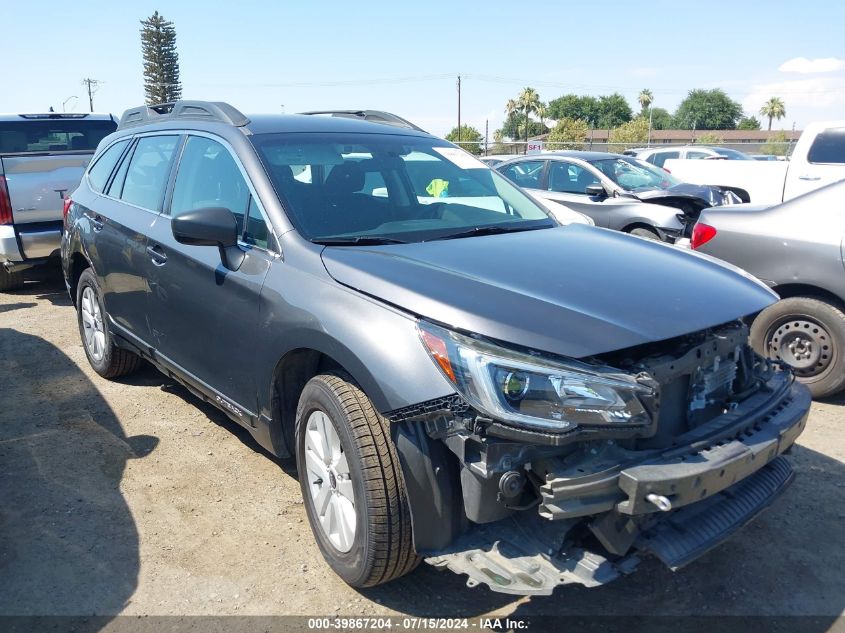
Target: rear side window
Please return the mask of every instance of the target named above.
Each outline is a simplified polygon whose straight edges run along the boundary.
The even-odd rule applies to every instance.
[[[647,161],[659,167],[663,167],[666,161],[666,160],[679,158],[681,152],[677,151],[672,151],[670,152],[658,152],[649,157]]]
[[[808,163],[841,164],[845,163],[845,128],[835,128],[826,130],[819,134],[814,141],[808,153]]]
[[[170,172],[170,167],[179,137],[175,136],[151,136],[139,138],[126,170],[125,177],[119,197],[126,202],[153,211],[159,210]],[[110,190],[111,195],[116,194],[114,185]]]
[[[21,118],[20,120],[0,121],[0,153],[35,153],[77,151],[94,151],[101,140],[116,130],[116,123],[110,120],[66,119],[31,119]]]
[[[537,189],[541,187],[542,174],[545,161],[523,161],[508,166],[500,170],[504,175],[521,187]]]
[[[89,169],[88,174],[88,178],[91,188],[98,192],[102,192],[105,186],[109,176],[128,143],[128,139],[114,143],[101,154]]]

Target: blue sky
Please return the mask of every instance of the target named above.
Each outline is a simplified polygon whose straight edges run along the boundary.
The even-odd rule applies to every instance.
[[[400,1],[316,2],[212,2],[195,0],[121,3],[43,0],[30,3],[4,3],[0,112],[44,111],[49,107],[87,112],[88,105],[81,79],[88,76],[102,81],[95,96],[95,110],[117,113],[144,102],[139,21],[158,10],[176,25],[184,97],[227,101],[247,113],[359,107],[393,111],[440,135],[456,124],[456,76],[463,75],[462,119],[483,131],[487,119],[491,132],[502,123],[504,103],[526,86],[534,86],[545,101],[569,92],[598,95],[619,91],[635,106],[640,89],[651,88],[657,106],[673,110],[690,89],[721,87],[753,114],[770,95],[783,98],[788,116],[773,128],[801,127],[816,119],[845,118],[845,4],[811,1],[797,3],[772,0],[765,3],[712,0],[707,3],[663,2],[522,2]]]

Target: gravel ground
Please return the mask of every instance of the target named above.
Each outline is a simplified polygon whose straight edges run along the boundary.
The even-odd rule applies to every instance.
[[[0,295],[0,614],[163,615],[407,615],[478,616],[702,614],[815,616],[813,630],[828,631],[845,609],[845,420],[844,399],[814,404],[809,425],[792,455],[798,474],[795,485],[765,514],[727,543],[676,574],[647,559],[635,574],[599,589],[559,588],[552,597],[518,598],[466,587],[460,577],[423,566],[409,576],[386,586],[358,591],[342,583],[323,562],[310,532],[292,462],[272,458],[235,424],[150,367],[119,383],[102,380],[88,367],[79,338],[74,311],[54,270],[34,277],[23,290]]]

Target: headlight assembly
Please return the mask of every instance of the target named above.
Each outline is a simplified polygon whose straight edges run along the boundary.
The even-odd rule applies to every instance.
[[[651,420],[638,396],[652,394],[652,389],[639,383],[631,376],[619,372],[574,361],[560,361],[509,349],[484,340],[479,340],[421,321],[419,327],[422,341],[434,361],[463,397],[480,412],[493,419],[537,430],[556,432],[573,430],[576,426],[593,427],[624,427],[648,425]]]

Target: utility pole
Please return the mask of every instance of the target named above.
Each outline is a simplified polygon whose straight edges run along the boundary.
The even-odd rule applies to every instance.
[[[460,144],[461,140],[461,79],[460,74],[457,78],[457,84],[458,106],[458,141]]]
[[[485,156],[489,154],[489,148],[488,144],[489,142],[489,118],[485,122],[485,139],[484,154]]]
[[[90,112],[94,112],[93,99],[93,95],[96,91],[100,82],[99,80],[88,78],[82,79],[82,84],[86,86],[88,92]]]

